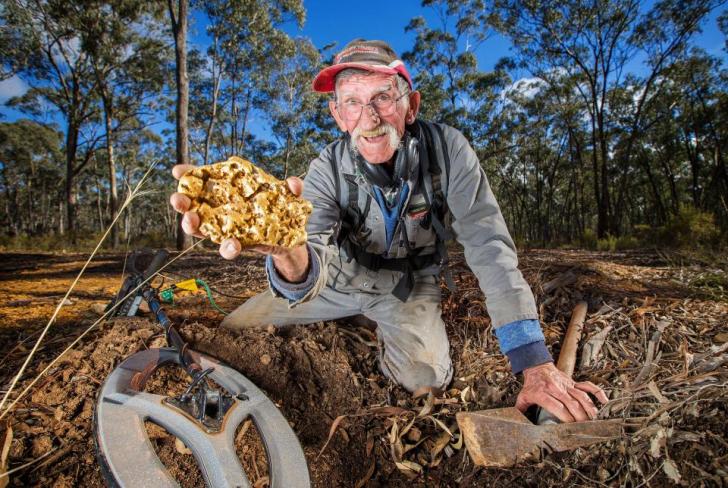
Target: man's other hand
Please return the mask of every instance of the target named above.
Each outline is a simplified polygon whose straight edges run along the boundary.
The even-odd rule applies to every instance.
[[[185,194],[174,192],[170,198],[170,203],[177,212],[184,214],[181,223],[183,231],[187,234],[202,238],[206,237],[199,232],[200,220],[199,215],[195,212],[189,210],[192,201]],[[238,256],[243,249],[239,241],[234,238],[228,238],[223,241],[220,246],[219,251],[222,257],[226,259],[233,259]],[[264,254],[272,254],[276,256],[289,253],[290,249],[273,246],[260,245],[247,248]],[[297,177],[289,177],[286,181],[291,192],[297,196],[301,196],[303,189],[303,181]],[[192,165],[175,165],[172,170],[174,178],[178,180],[189,170],[196,167]],[[302,253],[299,249],[297,255]]]
[[[587,393],[592,393],[601,403],[605,403],[609,400],[601,388],[590,382],[576,382],[562,372],[552,363],[546,363],[524,370],[524,385],[517,398],[516,407],[524,413],[528,407],[535,404],[545,409],[563,422],[585,421],[596,418],[598,411]]]

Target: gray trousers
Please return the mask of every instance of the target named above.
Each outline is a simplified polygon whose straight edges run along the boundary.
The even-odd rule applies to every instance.
[[[343,293],[328,286],[314,299],[289,308],[287,299],[276,297],[268,290],[251,298],[224,319],[221,325],[233,329],[272,325],[277,326],[296,324],[305,324],[338,319],[361,314],[377,323],[377,334],[380,346],[379,355],[380,368],[385,375],[411,392],[428,387],[445,388],[452,378],[452,365],[449,352],[449,344],[441,314],[441,301],[440,288],[433,276],[418,279],[407,302],[402,302],[391,294],[363,293]]]

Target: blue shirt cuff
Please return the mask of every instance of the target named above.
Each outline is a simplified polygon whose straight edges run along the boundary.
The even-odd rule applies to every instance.
[[[540,341],[544,343],[545,339],[538,320],[532,319],[528,320],[520,320],[509,323],[495,329],[495,334],[499,342],[500,348],[503,353],[507,354],[512,350],[525,345]]]
[[[277,293],[292,302],[303,299],[310,290],[314,287],[319,275],[319,268],[318,259],[312,253],[311,247],[307,244],[307,248],[310,267],[309,272],[305,281],[301,283],[290,283],[280,276],[273,263],[272,256],[268,255],[266,259],[266,271],[270,285]]]
[[[507,356],[511,364],[513,374],[517,374],[528,368],[553,361],[553,359],[546,346],[544,341],[538,341],[518,347],[509,351]]]
[[[501,350],[508,357],[514,374],[520,373],[525,369],[541,364],[554,361],[545,345],[545,339],[539,321],[534,319],[511,322],[495,329],[495,334],[498,339]]]

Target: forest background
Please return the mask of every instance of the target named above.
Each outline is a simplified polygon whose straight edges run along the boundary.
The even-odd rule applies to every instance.
[[[592,249],[616,250],[643,246],[724,249],[728,238],[728,90],[727,52],[728,12],[723,1],[479,1],[423,0],[421,4],[379,5],[371,16],[346,3],[303,2],[299,0],[172,0],[153,2],[137,0],[0,0],[0,183],[0,246],[5,249],[82,249],[96,243],[148,167],[156,163],[142,194],[126,207],[107,244],[187,246],[167,197],[176,188],[169,169],[176,163],[208,164],[239,154],[280,177],[303,174],[312,158],[339,134],[328,112],[327,99],[309,89],[315,73],[353,37],[382,37],[376,28],[407,18],[389,39],[408,65],[423,99],[422,118],[452,125],[464,132],[479,156],[518,245],[549,247],[576,245]],[[330,36],[306,34],[306,18]]]

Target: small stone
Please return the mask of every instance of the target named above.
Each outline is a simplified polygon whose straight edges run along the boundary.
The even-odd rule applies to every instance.
[[[188,455],[192,454],[192,452],[179,438],[175,438],[175,448],[177,452],[184,455]]]
[[[720,333],[716,335],[713,339],[715,344],[720,344],[728,342],[728,333],[723,332],[725,333]]]
[[[421,431],[416,427],[412,427],[407,433],[407,440],[417,443],[421,438]]]
[[[260,361],[262,364],[267,366],[271,361],[272,360],[270,355],[266,354],[265,354],[260,357]]]
[[[38,457],[42,455],[47,453],[52,447],[52,441],[50,436],[45,435],[41,435],[32,440],[32,456]]]

